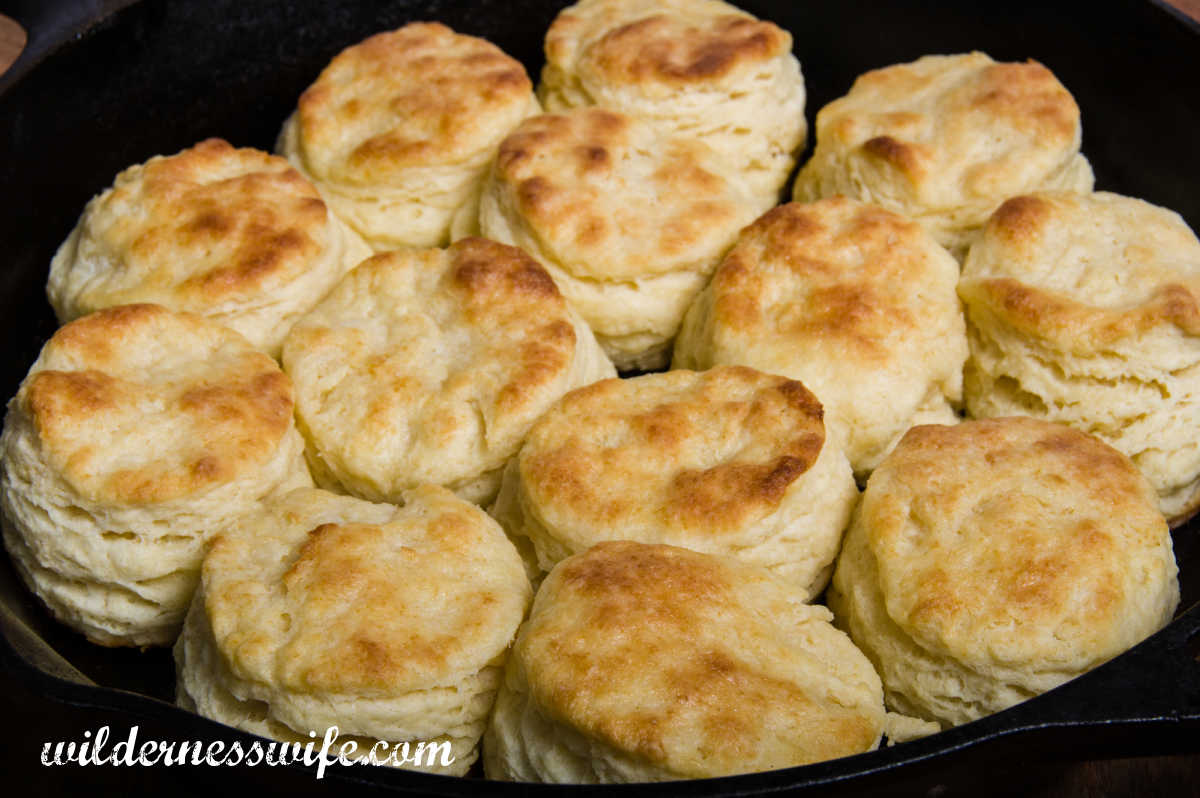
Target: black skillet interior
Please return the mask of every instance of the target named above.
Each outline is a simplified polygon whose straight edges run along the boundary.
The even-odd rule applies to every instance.
[[[487,37],[539,74],[542,34],[563,2],[483,0],[462,4],[425,0],[330,2],[325,0],[170,2],[163,0],[24,0],[4,9],[29,28],[31,48],[0,83],[0,329],[7,355],[0,364],[0,393],[10,396],[56,324],[42,293],[49,260],[90,196],[105,188],[120,169],[159,153],[172,153],[211,135],[268,150],[297,96],[336,52],[372,33],[420,19],[437,19],[462,32]],[[1194,143],[1200,124],[1200,28],[1153,1],[944,3],[908,0],[795,3],[742,0],[741,6],[792,31],[808,88],[809,119],[865,70],[934,53],[982,49],[999,60],[1037,59],[1049,66],[1074,93],[1084,114],[1084,150],[1095,167],[1098,188],[1137,196],[1177,210],[1200,230],[1200,150]],[[921,741],[834,762],[747,777],[677,784],[674,790],[693,795],[737,794],[839,785],[846,795],[971,767],[975,761],[1043,756],[1092,756],[1200,750],[1200,681],[1192,638],[1200,627],[1199,610],[1187,613],[1147,643],[1081,679],[1012,710]],[[172,708],[173,669],[168,651],[101,650],[57,625],[16,581],[6,558],[0,558],[0,620],[8,645],[0,645],[0,661],[12,683],[69,706],[87,708],[118,724],[141,723],[190,739],[252,739]],[[515,794],[519,787],[360,768],[326,775],[344,784],[447,795]],[[1185,609],[1200,599],[1200,564],[1194,540],[1200,521],[1174,532]],[[238,778],[279,788],[283,774],[264,769]]]

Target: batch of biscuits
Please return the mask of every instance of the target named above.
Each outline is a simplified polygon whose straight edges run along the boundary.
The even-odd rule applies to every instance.
[[[806,140],[804,80],[787,31],[717,0],[580,0],[552,22],[538,91],[521,64],[489,42],[425,21],[375,35],[339,53],[301,96],[272,154],[214,140],[128,168],[91,202],[49,266],[48,297],[63,325],[47,343],[8,407],[1,441],[4,542],[21,577],[57,619],[101,646],[174,646],[179,706],[270,739],[307,742],[335,724],[343,739],[449,743],[454,761],[431,769],[463,776],[479,758],[487,778],[565,783],[653,781],[755,772],[846,756],[971,721],[1046,691],[1114,657],[1168,623],[1180,599],[1170,531],[1200,505],[1200,243],[1178,214],[1133,198],[1094,191],[1075,99],[1040,63],[998,63],[982,53],[929,56],[865,73],[816,115],[814,154],[791,179]]]

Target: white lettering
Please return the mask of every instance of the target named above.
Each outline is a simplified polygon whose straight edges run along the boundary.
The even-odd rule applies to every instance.
[[[127,767],[131,767],[135,764],[134,755],[138,731],[139,727],[135,725],[131,728],[127,739],[117,743],[114,746],[112,757],[112,765],[123,764]],[[124,745],[124,754],[120,755],[118,749],[122,748]]]
[[[223,764],[227,766],[237,766],[244,760],[244,753],[240,744],[237,740],[231,744],[229,752],[230,756],[227,756]]]
[[[138,759],[139,763],[143,766],[152,766],[157,764],[160,754],[158,743],[152,740],[144,742],[141,747]]]
[[[342,765],[349,766],[355,763],[352,759],[357,749],[357,743],[353,740],[348,740],[342,744],[339,750],[338,759]]]
[[[251,766],[256,766],[262,763],[264,758],[264,754],[262,746],[258,740],[252,743],[250,751],[247,756],[246,765]]]
[[[319,780],[323,778],[324,772],[328,765],[333,763],[335,760],[329,757],[329,752],[333,744],[337,739],[339,730],[336,725],[327,728],[324,737],[319,757],[319,761],[316,778]]]
[[[415,747],[408,741],[390,743],[379,739],[368,749],[352,738],[338,744],[339,732],[338,726],[330,726],[325,731],[318,750],[316,731],[310,731],[308,743],[272,741],[266,744],[256,740],[246,750],[239,741],[176,741],[138,740],[139,726],[132,726],[126,738],[115,743],[108,754],[104,749],[110,739],[110,727],[102,726],[94,733],[85,730],[82,741],[48,741],[43,743],[39,759],[43,766],[70,764],[126,766],[187,765],[230,766],[284,765],[300,761],[309,766],[316,764],[316,779],[322,779],[328,767],[336,762],[346,766],[367,764],[428,767],[452,765],[454,761],[449,742],[416,742]]]
[[[91,764],[96,765],[102,765],[108,762],[107,756],[101,754],[101,749],[107,741],[109,736],[109,726],[103,726],[97,730],[95,741],[93,745],[92,761]]]

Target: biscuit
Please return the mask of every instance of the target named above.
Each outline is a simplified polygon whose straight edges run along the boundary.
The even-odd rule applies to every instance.
[[[1088,195],[1048,192],[1010,199],[995,213],[967,259],[959,291],[966,308],[971,355],[965,378],[966,405],[972,416],[1028,415],[1063,422],[1099,437],[1132,459],[1158,491],[1160,508],[1172,523],[1182,523],[1200,504],[1200,386],[1200,242],[1177,213],[1134,199],[1104,192]]]
[[[486,504],[496,495],[504,465],[515,454],[533,422],[566,391],[616,374],[585,323],[570,309],[547,273],[521,250],[484,239],[467,238],[446,249],[402,250],[375,256],[352,271],[317,308],[296,324],[283,347],[282,363],[296,385],[298,423],[307,440],[309,461],[318,485],[375,501],[397,501],[403,490],[425,482],[447,486],[468,500]]]
[[[309,488],[276,497],[218,534],[204,560],[201,583],[176,649],[178,703],[207,717],[276,739],[307,742],[312,730],[319,741],[333,725],[341,737],[358,740],[361,755],[379,741],[446,744],[454,761],[422,762],[419,768],[463,776],[477,756],[478,743],[501,679],[505,657],[532,595],[518,555],[499,527],[480,510],[437,486],[422,486],[406,493],[404,508],[373,503]]]
[[[213,530],[274,492],[312,484],[303,460],[303,440],[294,427],[292,385],[272,359],[229,329],[196,315],[175,313],[155,305],[127,305],[99,311],[62,327],[47,343],[9,405],[0,442],[0,505],[3,511],[5,542],[21,577],[59,620],[103,645],[163,646],[175,640],[197,580],[203,548]]]
[[[821,404],[799,382],[736,366],[696,372],[678,370],[618,380],[606,380],[568,394],[535,424],[518,456],[510,464],[493,512],[529,559],[531,574],[548,571],[558,562],[603,540],[630,540],[674,545],[712,554],[734,557],[763,567],[792,586],[799,597],[811,599],[823,590],[858,494],[848,462],[838,446],[826,440]]]
[[[604,109],[587,108],[560,115],[552,114],[529,118],[504,140],[479,202],[479,229],[482,235],[526,249],[551,273],[562,292],[593,329],[606,352],[621,370],[661,368],[668,363],[671,343],[687,307],[744,225],[758,213],[743,190],[730,180],[726,164],[704,144],[691,138],[665,136],[642,120]]]
[[[113,185],[89,202],[76,226],[53,257],[46,292],[60,322],[64,323],[109,306],[145,302],[206,316],[237,331],[275,357],[291,324],[325,295],[339,278],[372,252],[361,239],[328,210],[315,188],[283,159],[254,149],[236,149],[220,139],[209,139],[172,156],[158,156],[120,172]]]
[[[284,124],[276,148],[318,185],[333,209],[377,251],[404,246],[428,247],[446,244],[454,215],[477,201],[480,184],[500,140],[524,118],[541,111],[523,66],[486,40],[456,33],[440,23],[412,23],[392,32],[380,33],[340,52],[299,99],[297,110]]]
[[[698,138],[727,159],[760,213],[776,204],[806,139],[805,89],[799,63],[791,51],[793,38],[786,31],[719,0],[583,0],[561,11],[547,32],[539,95],[547,111],[558,112],[592,104],[643,118],[668,134]]]
[[[956,260],[916,223],[875,206],[839,197],[808,204],[791,203],[772,210],[744,231],[686,317],[675,344],[674,367],[705,369],[718,364],[738,363],[798,379],[817,395],[826,411],[828,425],[837,434],[857,475],[863,479],[910,426],[919,423],[954,423],[954,407],[961,399],[962,369],[968,351],[961,309],[955,291],[959,270]]]
[[[841,193],[915,218],[961,261],[974,235],[1003,200],[1019,194],[1047,189],[1089,192],[1093,185],[1092,169],[1080,151],[1081,130],[1079,106],[1050,70],[1037,62],[997,63],[981,52],[959,55],[936,55],[868,72],[857,79],[848,94],[826,105],[816,116],[816,149],[794,184],[794,199],[807,202]]]
[[[642,782],[719,776],[796,766],[875,749],[886,724],[879,678],[861,652],[831,624],[827,608],[803,603],[800,595],[762,569],[735,560],[673,547],[627,542],[604,542],[557,565],[542,585],[510,656],[495,710],[484,739],[484,771],[490,779],[568,783]]]
[[[844,544],[827,597],[838,623],[872,661],[882,678],[889,708],[949,725],[968,722],[1042,693],[1116,656],[1169,622],[1178,601],[1177,569],[1166,523],[1156,508],[1154,491],[1128,459],[1098,439],[1060,424],[1022,417],[914,427],[872,475]]]

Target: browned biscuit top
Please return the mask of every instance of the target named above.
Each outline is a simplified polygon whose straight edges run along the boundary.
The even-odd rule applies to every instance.
[[[1028,418],[1001,418],[912,428],[870,479],[857,521],[878,564],[880,586],[889,617],[920,644],[982,670],[999,663],[1005,667],[1082,670],[1116,654],[1148,633],[1145,626],[1161,620],[1162,574],[1175,574],[1166,522],[1158,511],[1154,490],[1128,459],[1098,439],[1065,426]]]
[[[532,84],[521,64],[484,39],[458,34],[440,23],[413,23],[394,31],[377,34],[340,52],[301,97],[297,106],[301,142],[306,165],[318,179],[355,185],[386,184],[401,171],[414,167],[457,164],[492,146],[527,111],[532,102]]]
[[[236,149],[220,139],[210,139],[172,156],[153,158],[118,175],[113,188],[90,205],[84,217],[84,238],[70,267],[85,274],[101,268],[70,300],[84,312],[114,304],[159,301],[176,309],[217,314],[233,303],[265,295],[303,274],[331,244],[327,209],[316,189],[283,159],[254,149]]]
[[[679,137],[665,137],[634,117],[601,108],[588,107],[565,114],[547,114],[529,118],[501,143],[494,171],[495,190],[561,267],[574,276],[610,280],[629,279],[680,270],[705,272],[728,245],[739,228],[751,219],[755,210],[727,176],[727,166],[700,141]]]
[[[826,441],[822,410],[815,397],[798,382],[741,367],[719,367],[703,373],[680,370],[628,379],[602,381],[570,393],[535,425],[518,459],[522,488],[556,532],[581,546],[608,536],[666,540],[705,549],[725,535],[736,535],[776,511],[792,484],[811,468]]]
[[[376,255],[351,272],[320,305],[294,327],[283,347],[283,363],[297,385],[299,418],[321,455],[338,463],[339,477],[366,480],[358,487],[382,498],[414,480],[450,485],[470,472],[499,468],[514,452],[533,421],[569,387],[576,361],[576,320],[547,272],[520,249],[479,238],[466,238],[446,249],[402,250]]]
[[[376,504],[306,488],[266,502],[258,513],[244,517],[215,539],[203,567],[204,600],[218,647],[240,678],[296,692],[391,696],[408,690],[449,688],[474,675],[507,648],[531,594],[517,555],[499,527],[479,509],[438,488],[424,485],[407,493],[404,507]]]
[[[639,0],[606,0],[580,3],[563,11],[550,27],[546,39],[546,53],[550,62],[565,64],[578,57],[580,70],[599,75],[612,84],[637,86],[711,84],[746,73],[791,51],[791,35],[776,25],[756,19],[725,3],[701,2],[646,3]]]
[[[842,633],[831,627],[825,608],[802,604],[798,596],[760,570],[735,561],[667,546],[607,541],[560,563],[543,583],[528,622],[517,641],[514,656],[525,669],[533,701],[552,718],[639,760],[683,777],[723,775],[797,765],[868,750],[878,741],[883,719],[881,690],[871,666]]]
[[[966,262],[959,291],[975,319],[986,313],[1019,332],[1047,342],[1064,351],[1092,352],[1128,339],[1135,339],[1157,328],[1173,328],[1185,336],[1200,336],[1200,241],[1177,214],[1142,201],[1105,192],[1083,195],[1066,192],[1046,192],[1010,198],[992,216]]]
[[[674,17],[656,15],[623,25],[604,35],[594,46],[591,53],[597,69],[620,81],[630,83],[707,81],[723,77],[751,63],[758,63],[786,51],[790,36],[771,23],[734,16],[718,17],[702,27],[688,24]]]
[[[997,63],[983,53],[930,57],[867,72],[857,79],[848,94],[823,108],[817,118],[818,141],[828,149],[884,166],[889,174],[903,179],[894,185],[874,187],[880,192],[900,192],[906,201],[917,201],[926,210],[997,199],[1040,185],[1078,153],[1081,130],[1079,109],[1073,97],[1048,68],[1036,62]]]
[[[240,335],[199,317],[174,313],[155,305],[127,305],[99,311],[62,327],[47,343],[16,397],[17,408],[30,416],[47,458],[72,487],[92,500],[136,504],[163,502],[193,494],[229,481],[271,459],[292,422],[293,400],[291,383],[269,356],[251,347]]]
[[[757,364],[788,369],[791,362],[807,355],[855,362],[866,368],[887,367],[900,357],[907,359],[919,355],[923,332],[934,316],[920,290],[899,290],[898,286],[917,286],[948,270],[958,273],[948,254],[914,222],[897,214],[841,196],[811,204],[790,203],[771,210],[744,231],[715,274],[710,289],[714,295],[713,321],[720,326],[718,346],[728,347],[737,339],[739,351],[753,352]]]

